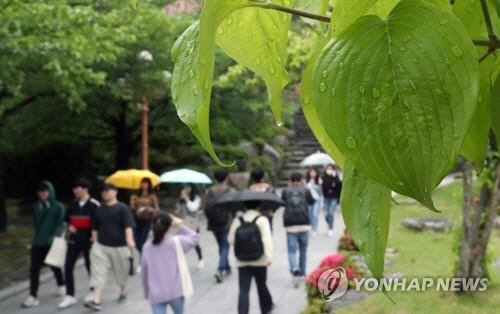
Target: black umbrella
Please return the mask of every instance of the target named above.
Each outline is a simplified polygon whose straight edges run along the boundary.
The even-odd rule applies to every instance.
[[[277,196],[273,193],[263,192],[256,192],[248,190],[237,192],[228,192],[215,202],[214,206],[219,206],[226,209],[231,210],[245,210],[245,202],[256,201],[261,201],[261,209],[268,209],[277,210],[279,207],[284,206],[284,202]]]

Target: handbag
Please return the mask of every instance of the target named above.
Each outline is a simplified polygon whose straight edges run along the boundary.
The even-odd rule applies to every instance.
[[[67,249],[67,242],[65,238],[66,232],[63,232],[61,236],[54,238],[49,251],[44,261],[47,265],[59,268],[63,268],[65,264],[66,255]]]
[[[177,261],[181,282],[183,296],[187,299],[192,296],[194,292],[193,287],[192,280],[189,271],[184,252],[180,243],[178,236],[174,236],[175,247],[176,249]]]

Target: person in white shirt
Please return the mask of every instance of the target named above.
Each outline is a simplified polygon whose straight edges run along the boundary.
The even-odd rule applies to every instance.
[[[199,235],[200,231],[200,217],[202,206],[202,199],[198,192],[197,194],[196,187],[191,184],[184,187],[181,192],[177,210],[176,213],[180,218],[184,220],[185,225],[189,227],[191,230],[195,230]],[[204,262],[200,245],[198,244],[194,247],[198,257],[198,264],[197,268],[200,269],[204,267]]]
[[[236,219],[234,219],[229,231],[228,240],[235,247],[236,263],[239,274],[239,285],[238,314],[247,314],[249,311],[249,292],[252,278],[255,278],[259,299],[261,313],[265,314],[270,312],[274,309],[274,304],[266,282],[267,280],[267,269],[270,265],[272,261],[273,243],[272,235],[269,220],[259,212],[260,208],[260,201],[245,202],[246,209],[243,215]],[[249,225],[251,230],[256,231],[253,227],[258,226],[258,231],[254,235],[261,239],[259,245],[251,245],[238,243],[244,237],[249,238]],[[255,247],[259,247],[257,254],[252,258],[242,258],[241,249],[248,255]],[[243,231],[242,222],[246,227]]]

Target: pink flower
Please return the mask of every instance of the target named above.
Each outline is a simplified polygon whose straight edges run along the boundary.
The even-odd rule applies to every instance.
[[[330,268],[334,268],[338,266],[344,261],[346,257],[344,255],[338,254],[332,254],[327,256],[320,262],[319,268],[329,267]]]

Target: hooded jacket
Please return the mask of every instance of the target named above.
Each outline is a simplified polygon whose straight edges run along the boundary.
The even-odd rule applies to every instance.
[[[48,181],[43,181],[47,186],[49,190],[49,196],[46,202],[42,202],[41,200],[37,200],[34,206],[34,216],[35,234],[32,243],[33,246],[50,246],[54,237],[55,236],[60,234],[64,228],[64,224],[65,212],[63,204],[57,201],[53,185]]]

